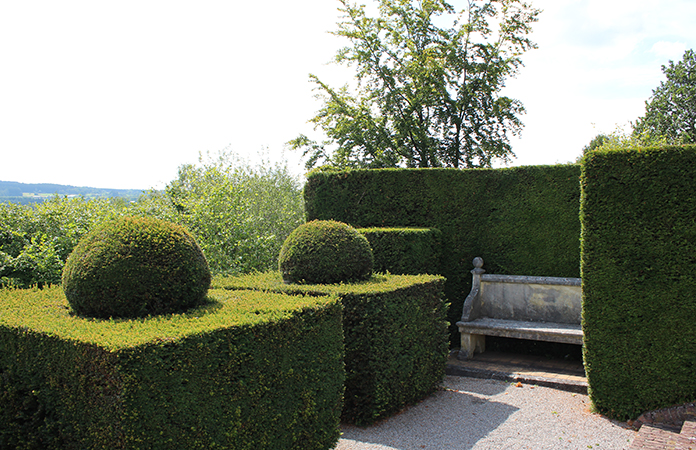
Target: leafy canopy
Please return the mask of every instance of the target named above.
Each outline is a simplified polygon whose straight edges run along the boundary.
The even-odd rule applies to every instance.
[[[634,126],[634,134],[646,134],[652,137],[658,136],[663,137],[671,144],[683,144],[696,143],[696,53],[692,50],[686,50],[682,61],[675,63],[670,60],[668,66],[662,66],[662,70],[667,79],[660,84],[646,103],[646,111],[645,116],[638,119]]]
[[[304,150],[308,169],[322,162],[337,167],[489,167],[495,158],[508,162],[513,155],[508,135],[518,135],[523,125],[517,117],[525,111],[520,101],[499,95],[506,78],[517,74],[523,53],[537,46],[527,37],[540,11],[519,0],[466,1],[464,10],[458,11],[444,0],[376,0],[379,16],[369,16],[364,5],[356,5],[347,0],[339,0],[344,17],[333,34],[347,38],[351,44],[337,52],[334,62],[356,67],[356,85],[354,93],[346,86],[336,90],[310,74],[324,105],[310,121],[323,130],[329,140],[319,143],[301,135],[288,143],[292,148]]]
[[[593,152],[598,150],[605,151],[628,150],[634,150],[649,147],[660,147],[670,145],[669,140],[663,136],[659,135],[652,135],[644,131],[639,133],[634,130],[629,132],[623,127],[617,126],[613,132],[607,134],[601,133],[594,137],[590,143],[583,148],[583,153],[575,161],[579,163],[582,162],[584,157]]]
[[[265,270],[277,267],[277,256],[286,237],[305,220],[301,181],[289,172],[286,161],[279,163],[261,162],[258,166],[252,165],[230,151],[224,150],[216,155],[201,156],[197,165],[187,164],[180,167],[178,177],[169,183],[163,191],[152,190],[134,202],[128,202],[124,198],[94,199],[55,197],[33,206],[0,202],[0,288],[4,286],[29,287],[36,284],[40,286],[60,283],[64,263],[80,239],[95,227],[109,220],[124,216],[153,217],[183,225],[192,232],[202,248],[214,274],[234,274]]]

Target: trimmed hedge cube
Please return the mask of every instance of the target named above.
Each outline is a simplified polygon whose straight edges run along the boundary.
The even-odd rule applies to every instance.
[[[344,378],[340,304],[335,297],[292,296],[257,292],[212,291],[210,304],[181,315],[168,315],[135,320],[94,320],[71,316],[60,287],[42,290],[0,290],[0,448],[83,449],[315,449],[331,449],[338,440]]]
[[[447,305],[444,300],[444,277],[429,275],[374,275],[366,282],[337,285],[285,285],[278,271],[230,278],[215,278],[212,286],[230,289],[249,289],[290,293],[300,295],[336,295],[340,298],[344,308],[343,324],[346,353],[346,384],[342,420],[359,425],[368,425],[387,417],[424,398],[439,387],[443,379],[448,349],[448,339],[446,316]]]

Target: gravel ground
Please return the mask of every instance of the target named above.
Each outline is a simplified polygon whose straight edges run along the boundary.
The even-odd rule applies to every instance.
[[[521,386],[496,380],[449,376],[443,382],[443,389],[418,404],[372,427],[360,428],[346,425],[342,426],[343,435],[334,450],[420,450],[471,449],[475,450],[506,449],[558,450],[567,449],[626,449],[637,434],[623,424],[590,412],[590,400],[586,395],[576,394],[549,388],[526,385]]]

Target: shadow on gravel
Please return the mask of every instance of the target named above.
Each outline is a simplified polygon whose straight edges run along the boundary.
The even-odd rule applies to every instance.
[[[423,449],[428,450],[457,449],[469,449],[508,419],[519,408],[506,404],[486,399],[505,390],[506,384],[500,383],[479,385],[476,392],[464,392],[453,390],[442,390],[435,393],[420,403],[408,408],[397,415],[370,427],[362,428],[342,424],[343,435],[335,450],[369,449],[374,448],[401,450]]]

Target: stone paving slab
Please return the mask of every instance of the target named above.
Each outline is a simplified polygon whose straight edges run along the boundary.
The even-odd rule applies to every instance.
[[[515,382],[555,388],[567,391],[585,394],[587,393],[587,381],[582,363],[578,361],[552,360],[537,356],[490,352],[475,355],[472,359],[464,361],[456,358],[456,352],[449,356],[446,371],[447,375],[464,376],[479,378],[488,378],[511,382]]]

